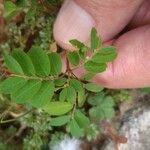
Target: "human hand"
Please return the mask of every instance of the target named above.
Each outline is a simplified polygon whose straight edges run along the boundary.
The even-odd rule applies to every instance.
[[[150,87],[150,1],[146,0],[83,0],[66,0],[63,6],[60,11],[55,23],[54,28],[54,35],[55,39],[60,46],[66,49],[70,49],[69,40],[75,38],[83,42],[89,43],[89,35],[92,27],[96,26],[97,29],[102,38],[103,42],[113,43],[114,46],[117,47],[118,52],[118,56],[116,60],[112,63],[110,63],[108,69],[103,73],[99,74],[94,77],[93,81],[102,85],[109,88],[127,88]],[[128,31],[118,34],[127,26]],[[81,74],[82,70],[79,70],[78,73]]]

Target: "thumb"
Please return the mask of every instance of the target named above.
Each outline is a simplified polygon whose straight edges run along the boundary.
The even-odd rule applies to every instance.
[[[91,29],[95,25],[97,29],[102,38],[103,42],[111,39],[112,38],[122,30],[128,23],[134,15],[137,10],[142,2],[144,0],[128,0],[124,1],[116,0],[98,0],[100,1],[94,0],[75,0],[65,0],[65,1],[61,9],[55,22],[54,29],[54,37],[58,44],[62,47],[66,49],[70,48],[69,43],[68,41],[75,38],[83,42],[89,42],[89,37]]]
[[[149,40],[150,34],[150,25],[148,25],[130,31],[123,35],[118,38],[118,39],[114,40],[114,46],[117,47],[118,52],[118,56],[116,60],[113,62],[109,64],[109,67],[104,73],[96,75],[94,79],[93,78],[94,82],[99,83],[104,86],[106,87],[113,88],[130,88],[149,87],[150,85],[150,44]]]

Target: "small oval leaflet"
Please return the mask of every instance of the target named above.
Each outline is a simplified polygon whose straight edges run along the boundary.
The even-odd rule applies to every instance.
[[[63,116],[62,116],[54,118],[51,119],[50,124],[52,126],[60,126],[64,125],[70,121],[70,116],[69,115],[65,115]]]
[[[65,114],[70,111],[73,107],[73,105],[71,103],[67,102],[51,102],[49,103],[43,107],[43,111],[44,110],[51,115],[56,116],[62,115]]]

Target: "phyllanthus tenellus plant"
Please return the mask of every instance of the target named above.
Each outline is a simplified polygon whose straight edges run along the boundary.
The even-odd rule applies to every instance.
[[[110,119],[114,116],[114,103],[112,97],[104,94],[103,89],[105,88],[93,83],[89,80],[97,74],[105,71],[109,62],[112,62],[117,56],[116,48],[112,46],[103,46],[100,38],[97,34],[96,28],[92,28],[91,33],[91,43],[90,47],[81,42],[76,39],[70,40],[71,45],[75,47],[76,51],[70,51],[66,52],[66,71],[62,73],[62,61],[61,56],[59,52],[47,51],[39,47],[33,46],[26,54],[22,49],[16,48],[9,54],[5,52],[4,55],[5,69],[4,67],[6,77],[0,85],[0,93],[6,94],[10,96],[12,102],[26,106],[30,106],[31,109],[37,108],[49,114],[51,118],[50,124],[54,127],[58,127],[63,126],[69,134],[77,138],[85,136],[89,139],[95,138],[99,131],[100,126],[98,122],[101,120]],[[85,73],[82,77],[78,77],[74,74],[74,70],[80,67],[84,67]],[[1,123],[5,122],[5,120],[2,120]]]

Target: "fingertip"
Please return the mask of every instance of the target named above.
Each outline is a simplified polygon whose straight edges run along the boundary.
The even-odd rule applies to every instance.
[[[53,31],[54,37],[54,38],[59,45],[63,48],[65,49],[69,49],[72,48],[69,42],[69,40],[73,39],[77,39],[85,43],[89,41],[90,33],[92,27],[95,26],[95,23],[92,17],[83,9],[79,6],[72,0],[66,0],[61,9],[55,22]]]

